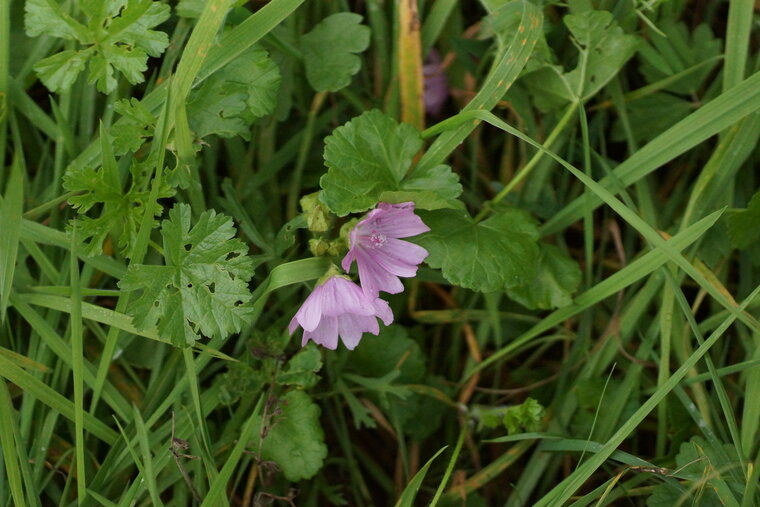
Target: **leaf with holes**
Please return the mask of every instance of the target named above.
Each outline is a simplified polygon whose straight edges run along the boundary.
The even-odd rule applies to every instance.
[[[129,310],[137,328],[144,329],[156,326],[161,336],[169,339],[177,346],[190,346],[202,335],[209,337],[225,337],[240,330],[251,314],[251,309],[245,305],[252,298],[247,284],[253,274],[253,268],[244,243],[235,237],[236,231],[230,218],[210,210],[201,214],[195,225],[191,227],[191,207],[185,204],[178,204],[169,212],[169,219],[162,222],[162,230],[165,265],[151,265],[131,264],[126,275],[119,283],[120,288],[127,291],[140,290],[141,294]]]

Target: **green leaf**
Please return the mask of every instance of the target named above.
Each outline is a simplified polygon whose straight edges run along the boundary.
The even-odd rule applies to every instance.
[[[628,118],[634,141],[642,144],[650,141],[669,128],[687,116],[695,108],[693,103],[668,93],[654,93],[626,104]],[[616,121],[612,131],[613,140],[621,142],[626,140],[625,132],[621,121]]]
[[[320,370],[322,366],[321,353],[314,343],[311,342],[289,360],[284,370],[277,375],[277,382],[282,385],[296,385],[302,388],[310,388],[317,384],[320,378],[316,373]]]
[[[232,362],[227,365],[227,371],[220,376],[220,400],[227,405],[232,405],[242,398],[250,399],[255,397],[267,384],[270,379],[266,377],[260,369],[254,368],[243,362]]]
[[[82,51],[68,50],[56,54],[52,56],[39,61],[34,68],[43,84],[51,91],[55,92],[68,90],[76,80],[79,75],[84,69],[90,54],[90,51]]]
[[[322,191],[319,197],[333,212],[340,216],[369,209],[379,201],[386,199],[397,202],[414,199],[419,208],[433,209],[458,206],[455,200],[462,190],[457,177],[447,166],[439,165],[425,171],[414,170],[407,175],[413,158],[422,146],[422,140],[419,132],[408,124],[399,123],[376,109],[366,112],[334,130],[325,140],[324,158],[328,171],[320,180]]]
[[[114,19],[109,26],[107,40],[113,43],[119,43],[137,47],[152,57],[159,57],[170,43],[166,33],[151,29],[167,20],[170,15],[170,6],[160,2],[148,0],[130,0],[119,16]]]
[[[168,45],[168,37],[165,33],[151,29],[167,20],[170,14],[170,7],[163,3],[150,0],[133,0],[114,2],[81,2],[79,6],[87,19],[86,27],[69,15],[53,0],[32,0],[25,5],[26,13],[25,20],[27,33],[31,36],[46,35],[77,40],[89,48],[83,51],[67,50],[38,62],[35,68],[44,84],[52,91],[65,91],[69,89],[89,59],[89,83],[97,83],[97,89],[104,93],[111,93],[116,89],[117,79],[114,70],[121,72],[131,84],[137,84],[144,80],[143,72],[147,69],[147,56],[160,56]]]
[[[746,249],[759,240],[760,240],[760,213],[760,191],[754,194],[746,209],[740,210],[735,210],[727,213],[728,227],[728,231],[732,246],[742,250]]]
[[[122,116],[122,120],[118,129],[113,129],[111,133],[113,137],[113,150],[116,155],[123,155],[128,152],[136,152],[143,144],[145,139],[152,136],[155,128],[156,118],[140,101],[133,97],[130,100],[124,99],[114,102],[114,111]]]
[[[130,48],[120,45],[115,45],[111,46],[106,46],[102,48],[104,58],[116,69],[120,71],[131,84],[137,84],[143,81],[143,73],[147,68],[147,57],[145,52],[138,48]]]
[[[25,15],[24,19],[26,32],[31,38],[43,35],[67,39],[84,41],[88,39],[90,35],[89,30],[65,13],[57,0],[27,0],[24,4]]]
[[[252,310],[245,305],[251,298],[248,281],[254,273],[245,243],[235,238],[235,230],[231,219],[212,210],[204,211],[191,229],[191,210],[189,205],[179,203],[169,212],[169,219],[162,222],[162,230],[165,266],[130,264],[127,274],[118,284],[124,290],[141,290],[142,294],[129,309],[138,330],[157,325],[159,333],[177,346],[190,346],[202,335],[210,337],[225,337],[234,332],[239,332]]]
[[[147,162],[141,163],[134,161],[131,170],[133,182],[129,190],[124,192],[120,183],[106,176],[106,171],[102,168],[98,169],[90,168],[69,171],[64,175],[63,184],[65,189],[79,194],[69,198],[69,202],[82,216],[78,217],[77,234],[87,245],[84,250],[88,256],[99,255],[102,251],[102,245],[109,233],[113,233],[122,255],[131,257],[131,250],[136,241],[138,230],[147,210],[154,218],[162,214],[162,208],[157,201],[150,202],[150,191],[142,188],[141,183],[144,179],[140,174]],[[159,192],[158,199],[170,197],[175,193],[169,186],[163,185]],[[102,204],[102,209],[97,217],[83,216],[97,204]]]
[[[346,365],[347,370],[356,372],[369,377],[380,377],[399,368],[400,372],[398,381],[408,383],[415,383],[420,381],[425,372],[424,356],[417,342],[409,338],[405,328],[397,325],[392,325],[382,329],[379,336],[365,335],[355,350],[345,354],[350,358]]]
[[[507,292],[509,297],[529,309],[551,309],[563,307],[572,303],[572,295],[577,289],[581,280],[581,271],[577,263],[556,246],[540,243],[539,248],[540,252],[535,278],[527,284],[509,288]]]
[[[722,54],[722,41],[714,36],[708,24],[704,23],[692,29],[687,27],[683,22],[677,22],[666,17],[657,26],[664,36],[654,30],[648,35],[649,42],[638,49],[643,63],[639,69],[649,83],[654,83]],[[717,59],[713,64],[709,64],[697,71],[668,85],[664,90],[680,94],[689,95],[696,93],[718,63]]]
[[[335,92],[349,85],[352,77],[361,69],[361,58],[355,54],[360,53],[368,48],[370,40],[370,28],[360,24],[363,16],[353,13],[343,12],[329,16],[323,20],[313,29],[301,38],[301,50],[303,55],[307,78],[312,87],[319,92],[331,91]]]
[[[206,0],[180,0],[176,8],[176,12],[179,16],[183,17],[192,18],[198,18],[202,11]]]
[[[639,43],[638,37],[624,34],[610,12],[589,10],[581,13],[565,16],[564,21],[576,42],[581,46],[581,58],[587,62],[584,70],[581,65],[566,75],[566,79],[582,100],[586,100],[598,92],[622,67],[625,63],[634,53]]]
[[[227,138],[238,135],[246,139],[250,139],[250,125],[257,119],[271,113],[276,105],[277,93],[281,80],[279,69],[263,48],[254,45],[206,80],[199,89],[193,91],[188,100],[187,110],[191,128],[199,139],[212,134]]]
[[[327,455],[327,448],[324,442],[324,435],[319,421],[320,409],[304,391],[291,391],[279,400],[278,407],[281,412],[267,421],[266,433],[261,449],[257,450],[261,459],[276,462],[286,479],[293,482],[313,477],[320,470]],[[253,435],[261,434],[262,424],[260,416],[254,425],[258,430]]]
[[[516,209],[507,209],[496,213],[488,219],[476,224],[465,211],[441,210],[419,213],[425,224],[432,230],[411,240],[427,249],[430,255],[425,261],[432,267],[441,269],[444,277],[452,284],[482,292],[489,292],[529,284],[535,277],[539,252],[537,241],[538,235],[536,224],[527,213]]]
[[[396,507],[411,507],[415,505],[416,496],[429,469],[433,462],[448,446],[444,446],[434,455],[427,462],[414,476],[409,482],[400,496],[396,504]]]
[[[449,166],[443,165],[438,165],[427,170],[416,168],[403,180],[401,186],[402,190],[382,192],[378,200],[393,203],[415,201],[417,208],[431,210],[445,208],[462,208],[462,203],[457,198],[463,192],[458,175],[451,170]]]
[[[522,404],[515,406],[509,407],[504,414],[502,421],[510,435],[522,432],[532,432],[540,430],[543,417],[545,413],[544,407],[532,398],[528,397]]]
[[[562,66],[548,64],[525,76],[525,81],[535,98],[537,106],[545,110],[552,109],[577,100],[585,101],[599,91],[622,67],[634,53],[639,43],[638,37],[624,34],[610,12],[589,10],[579,13],[565,16],[564,21],[570,32],[579,51],[578,63],[572,71],[564,73]]]

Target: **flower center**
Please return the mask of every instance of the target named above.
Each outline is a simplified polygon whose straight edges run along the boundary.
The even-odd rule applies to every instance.
[[[386,236],[383,234],[378,234],[376,230],[372,230],[368,238],[368,243],[371,248],[377,248],[381,247],[385,244],[386,240]]]

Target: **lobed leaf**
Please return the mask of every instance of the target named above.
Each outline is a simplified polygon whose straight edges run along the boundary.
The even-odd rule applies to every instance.
[[[251,309],[244,305],[252,298],[247,283],[253,274],[252,261],[247,255],[247,248],[243,242],[235,238],[235,230],[230,218],[210,210],[201,214],[195,225],[191,227],[191,208],[185,204],[178,204],[169,212],[169,219],[163,221],[162,226],[165,266],[130,264],[127,274],[119,283],[119,287],[126,291],[137,290],[143,291],[129,311],[137,328],[142,329],[157,326],[160,335],[169,339],[178,347],[192,345],[201,335],[226,338],[230,333],[239,331],[250,315]]]
[[[539,251],[537,243],[538,231],[535,223],[526,212],[516,209],[501,210],[482,223],[475,223],[466,212],[451,210],[439,210],[419,213],[426,225],[430,227],[430,231],[411,240],[428,249],[429,257],[425,260],[432,268],[440,268],[444,277],[452,284],[482,292],[489,292],[523,286],[532,282],[536,274]]]
[[[415,169],[407,175],[413,159],[422,146],[422,140],[419,132],[408,124],[399,123],[376,109],[366,112],[334,130],[325,140],[324,160],[329,171],[319,180],[322,190],[320,198],[336,215],[343,216],[355,212],[365,211],[382,199],[392,200],[397,202],[412,199],[422,208],[431,209],[456,206],[453,202],[462,191],[456,175],[447,166],[439,165],[426,170]]]
[[[313,29],[301,38],[301,50],[303,55],[307,78],[312,87],[319,92],[331,91],[335,92],[349,85],[352,77],[361,69],[361,58],[355,54],[365,51],[368,47],[370,40],[370,29],[361,24],[362,16],[354,13],[343,12],[329,16],[323,20]]]

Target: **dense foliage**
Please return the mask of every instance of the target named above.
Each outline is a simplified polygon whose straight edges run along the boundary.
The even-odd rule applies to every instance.
[[[0,505],[538,505],[752,506],[760,504],[760,222],[760,11],[753,0],[540,0],[420,1],[17,0],[0,3],[0,440]]]

